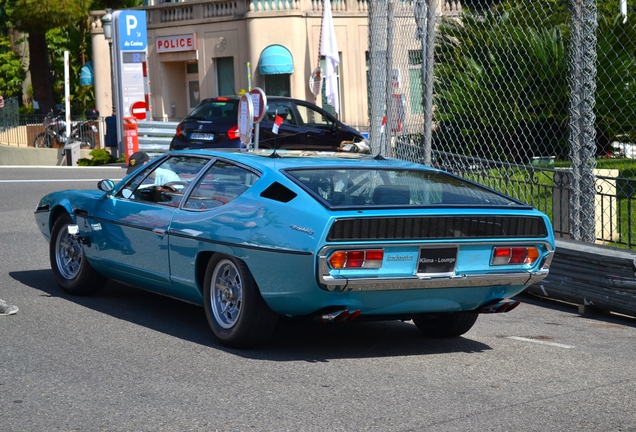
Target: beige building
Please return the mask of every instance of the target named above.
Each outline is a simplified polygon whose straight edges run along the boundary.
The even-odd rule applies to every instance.
[[[324,95],[315,98],[310,87],[310,77],[318,65],[323,7],[323,0],[186,0],[181,2],[165,0],[149,0],[143,9],[147,12],[148,60],[152,116],[177,121],[185,116],[204,98],[237,94],[250,88],[260,87],[269,95],[281,95],[311,101],[328,109]],[[375,91],[369,84],[369,33],[368,16],[370,0],[332,0],[331,5],[340,61],[338,69],[340,120],[362,131],[369,131],[369,91]],[[414,1],[395,2],[396,14],[405,18],[399,24],[399,38],[392,44],[394,57],[403,56],[404,65],[393,66],[401,84],[396,86],[396,77],[386,84],[410,103],[404,115],[421,124],[422,117],[421,100],[421,42],[415,39]],[[105,12],[93,12],[93,44],[97,109],[105,116],[111,113],[109,49],[103,35],[100,18]],[[438,13],[450,13],[460,8],[458,0],[438,0]]]
[[[146,5],[148,42],[148,71],[150,82],[152,113],[155,118],[179,119],[185,117],[200,100],[211,97],[237,94],[250,88],[260,87],[269,95],[283,95],[310,101],[315,99],[309,86],[310,76],[319,63],[319,52],[322,17],[322,0],[254,0],[250,1],[196,0],[174,3],[151,0]],[[366,72],[366,55],[368,42],[366,1],[349,0],[332,2],[336,38],[341,61],[339,68],[340,110],[339,119],[364,131],[368,126]],[[95,12],[94,16],[93,37],[96,97],[99,113],[111,113],[108,45],[104,39],[99,19],[103,13]],[[323,97],[317,97],[316,104],[323,106]]]

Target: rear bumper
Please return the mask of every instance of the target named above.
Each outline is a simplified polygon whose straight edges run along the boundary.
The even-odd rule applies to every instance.
[[[371,278],[335,278],[328,275],[322,274],[320,280],[320,285],[322,289],[333,292],[396,290],[427,289],[484,287],[503,286],[523,286],[533,284],[542,280],[548,275],[548,269],[535,272],[511,273],[492,273],[476,275],[459,275],[448,277],[435,278],[417,277],[402,277],[377,279]]]
[[[335,292],[393,291],[403,290],[461,288],[495,287],[500,286],[527,286],[539,282],[548,276],[550,267],[554,254],[554,249],[550,248],[542,259],[537,270],[498,272],[491,271],[482,273],[446,275],[438,277],[434,277],[417,274],[405,277],[360,277],[352,278],[337,276],[333,276],[327,263],[327,257],[324,251],[320,255],[318,277],[320,287],[326,291]]]

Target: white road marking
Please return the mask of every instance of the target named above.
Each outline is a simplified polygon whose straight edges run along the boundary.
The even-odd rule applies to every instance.
[[[574,346],[557,343],[534,339],[514,336],[510,336],[506,338],[525,342],[529,342],[544,345],[557,347],[567,349],[572,349],[575,347]]]
[[[40,183],[63,182],[97,182],[103,180],[103,177],[98,179],[45,179],[35,180],[31,179],[27,180],[0,180],[0,183]],[[116,182],[120,180],[114,179],[110,179]]]

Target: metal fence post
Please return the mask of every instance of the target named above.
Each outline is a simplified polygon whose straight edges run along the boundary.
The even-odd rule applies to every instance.
[[[380,1],[370,1],[369,6],[369,80],[368,84],[369,88],[369,94],[372,100],[369,104],[370,130],[370,144],[373,152],[381,153],[384,148],[390,132],[382,129],[382,121],[386,111],[382,104],[377,100],[376,95],[384,94],[384,88],[387,82],[387,78],[386,49],[388,42],[385,25],[381,25],[382,22],[386,22],[386,2]]]
[[[570,112],[570,152],[573,174],[573,181],[570,207],[571,233],[574,239],[579,241],[592,242],[596,241],[595,226],[595,199],[594,176],[596,145],[595,115],[594,110],[596,86],[596,43],[597,13],[595,0],[572,0],[572,36],[570,46],[570,64],[571,68],[570,83],[571,87]]]
[[[433,90],[433,73],[435,42],[435,21],[437,5],[437,0],[427,0],[427,7],[426,30],[426,40],[422,39],[423,47],[422,53],[423,55],[423,68],[424,98],[424,163],[429,166],[432,165],[432,146]]]

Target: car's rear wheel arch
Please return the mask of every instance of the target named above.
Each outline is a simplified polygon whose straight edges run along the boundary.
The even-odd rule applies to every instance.
[[[197,286],[202,296],[204,292],[205,277],[208,265],[210,261],[216,253],[211,251],[203,251],[198,254],[195,265],[196,269],[195,275],[196,279]]]
[[[203,285],[204,307],[207,319],[212,331],[220,342],[227,346],[239,348],[247,348],[265,344],[271,336],[278,320],[278,315],[269,308],[262,297],[259,289],[246,263],[241,259],[222,253],[213,253],[207,264]]]
[[[211,260],[218,256],[230,256],[245,263],[241,258],[221,252],[211,251],[201,251],[197,256],[195,262],[195,281],[200,292],[203,296],[204,291],[206,271]]]

